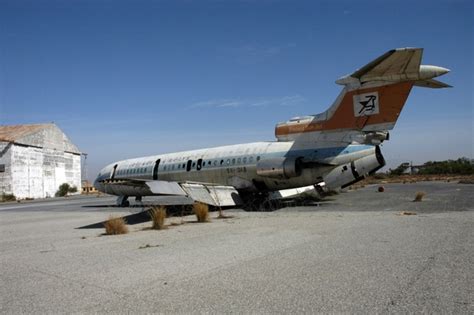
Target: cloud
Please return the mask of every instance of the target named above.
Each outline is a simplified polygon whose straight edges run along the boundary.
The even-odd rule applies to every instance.
[[[203,101],[192,104],[189,108],[201,108],[210,107],[214,108],[225,107],[236,107],[240,106],[242,102],[238,100],[232,99],[212,99],[214,100]]]
[[[286,106],[292,106],[306,101],[306,99],[300,95],[294,95],[292,96],[287,96],[281,99],[281,105]]]
[[[295,95],[285,96],[277,98],[262,98],[242,100],[238,99],[216,99],[194,103],[188,108],[210,108],[251,107],[276,106],[294,106],[307,101],[303,96],[297,94]]]

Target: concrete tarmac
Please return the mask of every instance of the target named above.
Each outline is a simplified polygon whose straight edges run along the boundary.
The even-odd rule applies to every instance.
[[[183,218],[188,223],[160,231],[144,230],[150,223],[131,226],[129,235],[102,236],[103,229],[76,229],[81,226],[104,220],[111,214],[127,215],[140,209],[113,208],[114,197],[82,197],[0,205],[0,312],[5,314],[34,313],[310,313],[320,312],[401,313],[413,312],[474,314],[474,185],[436,182],[423,183],[385,185],[385,192],[379,193],[375,185],[331,197],[317,206],[284,208],[274,212],[245,212],[237,209],[224,211],[235,217],[228,219],[214,219],[209,223],[197,224],[193,216]],[[427,194],[422,202],[412,202],[417,190]],[[417,215],[400,215],[401,211],[414,211]],[[172,218],[167,221],[179,222],[182,218]]]

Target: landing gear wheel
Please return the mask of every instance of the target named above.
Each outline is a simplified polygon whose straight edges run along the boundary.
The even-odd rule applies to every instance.
[[[129,207],[130,205],[129,201],[128,200],[128,196],[120,196],[118,197],[116,202],[117,206],[122,207]]]

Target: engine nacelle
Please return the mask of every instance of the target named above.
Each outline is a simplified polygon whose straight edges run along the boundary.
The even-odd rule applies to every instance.
[[[368,175],[374,173],[385,165],[385,160],[382,155],[379,147],[377,146],[374,154],[366,156],[354,161],[337,167],[332,170],[323,178],[326,186],[329,189],[345,188],[363,179]]]
[[[286,158],[284,157],[280,157],[276,158],[269,158],[261,160],[257,163],[256,167],[256,171],[257,175],[264,177],[279,178],[287,178],[296,177],[301,175],[302,168],[302,164],[300,158],[290,157]]]

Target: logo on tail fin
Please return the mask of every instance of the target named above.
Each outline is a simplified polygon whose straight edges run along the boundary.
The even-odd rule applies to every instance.
[[[368,93],[353,96],[354,116],[356,117],[374,115],[379,113],[379,97],[377,92]]]

